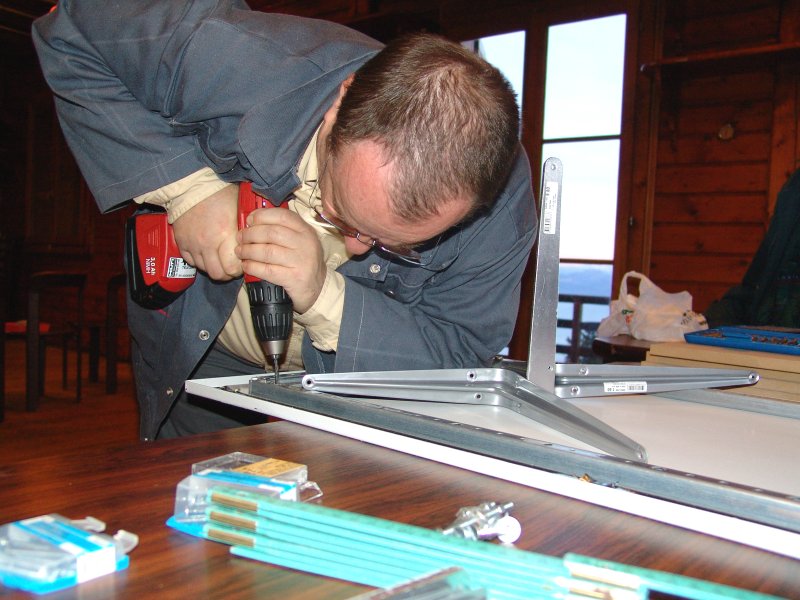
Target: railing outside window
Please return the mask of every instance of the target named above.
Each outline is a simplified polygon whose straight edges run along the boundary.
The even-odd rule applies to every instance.
[[[565,356],[565,363],[579,363],[600,362],[599,358],[592,351],[592,343],[600,321],[584,321],[584,308],[588,305],[601,305],[607,308],[611,298],[599,296],[591,296],[567,294],[559,294],[559,304],[572,304],[571,319],[557,319],[557,327],[561,330],[566,329],[570,331],[566,344],[556,344],[556,355],[560,357]]]

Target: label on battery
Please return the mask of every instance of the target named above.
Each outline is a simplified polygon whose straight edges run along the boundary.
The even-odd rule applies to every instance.
[[[181,258],[177,257],[170,257],[167,267],[167,277],[173,279],[194,278],[197,270]]]
[[[647,393],[647,381],[620,381],[618,382],[604,382],[603,385],[605,393],[617,393],[621,394],[632,393]]]

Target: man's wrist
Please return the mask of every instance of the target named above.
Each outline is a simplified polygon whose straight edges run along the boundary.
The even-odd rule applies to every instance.
[[[152,204],[164,207],[167,212],[168,220],[170,224],[201,202],[213,194],[231,184],[220,179],[212,169],[206,167],[179,180],[153,191],[134,198],[134,202]]]
[[[344,277],[339,273],[329,267],[326,273],[325,281],[317,299],[310,309],[301,314],[295,313],[295,321],[304,326],[314,346],[321,351],[336,351],[344,307],[345,284]]]

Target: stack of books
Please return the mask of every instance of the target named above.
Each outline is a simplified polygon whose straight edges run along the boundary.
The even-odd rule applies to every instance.
[[[756,385],[726,389],[726,391],[779,400],[800,402],[800,356],[796,355],[680,342],[652,343],[643,365],[681,366],[705,368],[744,369],[756,371],[761,378]]]

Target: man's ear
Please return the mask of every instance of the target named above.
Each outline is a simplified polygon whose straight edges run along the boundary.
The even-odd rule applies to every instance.
[[[332,128],[336,120],[342,100],[346,94],[349,87],[354,79],[354,74],[350,74],[340,85],[338,95],[334,101],[324,114],[318,137],[318,146],[317,151],[318,159],[324,162],[327,160],[327,142]]]
[[[324,116],[324,121],[327,126],[331,127],[335,121],[342,100],[346,94],[349,87],[354,79],[354,74],[350,74],[340,85],[338,95],[330,107],[329,107]]]
[[[351,73],[346,79],[341,82],[339,89],[339,93],[335,102],[336,106],[340,105],[342,100],[346,94],[348,89],[354,80],[355,74]]]

